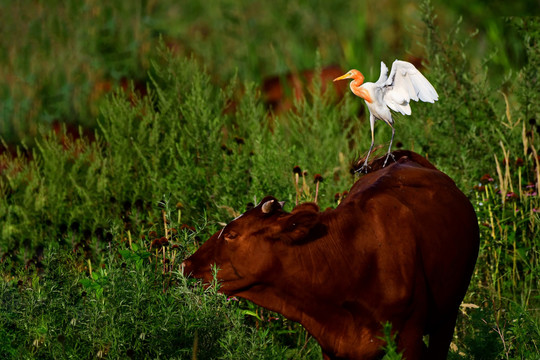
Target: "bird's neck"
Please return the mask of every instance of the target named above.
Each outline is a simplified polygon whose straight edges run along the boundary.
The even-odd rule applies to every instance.
[[[354,79],[351,84],[355,86],[355,87],[359,87],[363,84],[364,80],[364,77],[362,73],[358,72],[356,77]]]
[[[363,87],[362,88],[363,78],[364,80],[363,75],[361,78],[357,78],[350,83],[350,88],[353,93],[357,96],[364,99],[365,101],[369,103],[373,103],[373,99],[369,90],[369,88]]]

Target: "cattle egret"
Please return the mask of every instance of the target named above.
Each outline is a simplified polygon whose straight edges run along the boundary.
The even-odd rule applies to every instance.
[[[355,69],[350,70],[345,74],[333,80],[333,82],[346,79],[353,79],[350,83],[350,89],[355,95],[364,99],[370,113],[371,139],[372,137],[371,145],[364,163],[358,171],[367,170],[369,157],[374,145],[374,125],[376,118],[385,122],[392,128],[392,136],[383,168],[391,155],[391,149],[395,131],[394,126],[394,121],[390,109],[405,115],[411,115],[411,109],[409,103],[412,100],[432,103],[438,99],[438,95],[436,91],[429,81],[417,70],[413,64],[403,61],[395,60],[392,65],[390,76],[387,76],[388,69],[384,62],[381,62],[381,71],[379,79],[375,83],[369,82],[363,83],[364,77],[362,73]]]

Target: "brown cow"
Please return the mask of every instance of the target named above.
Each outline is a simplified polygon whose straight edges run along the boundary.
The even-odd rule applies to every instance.
[[[476,260],[479,246],[479,232],[476,215],[469,201],[450,178],[417,154],[406,151],[398,151],[393,153],[398,161],[360,178],[337,208],[321,212],[315,203],[305,203],[297,206],[289,213],[283,210],[278,200],[270,196],[216,233],[184,262],[184,272],[211,282],[211,265],[215,263],[220,269],[217,275],[223,293],[242,297],[300,323],[318,340],[326,359],[375,359],[381,357],[381,324],[389,320],[397,334],[398,348],[403,351],[406,359],[445,359],[451,342],[459,306],[467,290]],[[429,346],[424,345],[423,335],[429,335]]]

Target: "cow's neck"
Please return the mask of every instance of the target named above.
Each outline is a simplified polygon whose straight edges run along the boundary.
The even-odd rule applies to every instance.
[[[342,295],[347,289],[331,288],[331,284],[336,284],[335,278],[348,276],[352,270],[347,266],[340,267],[344,273],[339,273],[328,264],[320,263],[315,259],[324,259],[328,254],[327,242],[323,249],[316,242],[294,249],[296,266],[300,265],[302,269],[301,273],[311,275],[310,279],[299,279],[293,273],[290,277],[275,284],[260,284],[238,295],[268,309],[282,314],[289,319],[301,323],[312,336],[314,336],[324,350],[330,353],[340,353],[341,343],[373,343],[378,345],[373,348],[378,350],[381,342],[373,335],[379,324],[366,324],[362,322],[370,317],[367,312],[365,316],[359,316],[363,311],[358,311],[358,304],[356,304],[356,311],[350,312],[344,304]],[[341,258],[340,247],[336,244],[331,251],[338,252],[331,255]],[[344,357],[359,357],[352,354],[340,354]],[[329,235],[327,241],[333,242]],[[336,294],[334,298],[327,294]],[[283,264],[284,268],[291,264]]]
[[[377,328],[372,328],[375,324],[362,324],[362,319],[355,318],[352,314],[339,305],[319,299],[301,294],[278,293],[272,289],[260,287],[238,295],[270,310],[280,313],[290,320],[299,322],[319,343],[324,352],[346,358],[357,358],[360,354],[343,353],[341,349],[345,349],[341,344],[359,343],[358,348],[362,348],[359,344],[364,343],[364,349],[370,349],[370,344],[376,353],[382,344],[374,334]],[[346,350],[350,350],[350,345],[348,345]]]

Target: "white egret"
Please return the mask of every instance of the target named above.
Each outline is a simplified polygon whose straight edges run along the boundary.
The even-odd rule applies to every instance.
[[[405,115],[411,115],[411,109],[409,103],[412,100],[432,103],[438,99],[438,95],[436,91],[429,81],[420,73],[413,64],[405,61],[395,60],[392,65],[392,69],[388,77],[388,67],[381,61],[381,73],[379,78],[376,83],[369,82],[363,83],[364,77],[361,72],[355,69],[350,70],[345,74],[333,80],[333,82],[346,79],[352,79],[350,86],[351,91],[356,95],[364,99],[370,113],[370,121],[372,142],[364,163],[358,171],[365,169],[367,170],[369,157],[374,145],[374,125],[376,118],[385,122],[392,128],[392,136],[383,168],[391,155],[391,149],[395,131],[393,118],[390,109]]]

